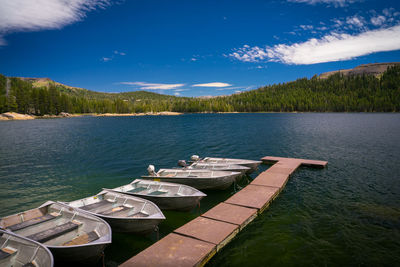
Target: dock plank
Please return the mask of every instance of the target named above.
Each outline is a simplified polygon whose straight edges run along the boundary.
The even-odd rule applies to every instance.
[[[268,170],[263,172],[254,179],[250,184],[255,185],[267,186],[280,188],[281,189],[284,187],[287,182],[289,178],[289,174],[276,173],[268,172]]]
[[[327,166],[328,162],[327,161],[313,160],[304,159],[290,158],[278,157],[270,156],[266,156],[261,159],[264,163],[269,164],[273,164],[280,161],[287,161],[291,160],[300,161],[302,165],[308,166],[311,167],[323,168]]]
[[[216,252],[216,245],[211,243],[188,237],[180,235],[175,233],[171,233],[153,245],[144,250],[134,257],[120,265],[120,267],[153,266],[178,267],[203,266]]]
[[[270,173],[284,174],[289,175],[289,176],[293,174],[297,168],[291,167],[287,165],[276,165],[276,164],[272,166],[267,170]]]
[[[176,233],[208,242],[212,243],[217,245],[217,251],[220,249],[228,242],[237,234],[239,230],[239,226],[234,224],[228,223],[207,218],[201,216],[196,218],[184,225],[174,231]]]
[[[225,203],[258,209],[260,213],[265,209],[278,193],[280,189],[276,187],[272,187],[253,185],[248,185],[227,200],[226,199]]]
[[[244,207],[225,203],[221,203],[219,204],[202,215],[204,217],[212,219],[226,222],[238,225],[240,230],[242,229],[249,223],[257,216],[257,209],[249,208]]]

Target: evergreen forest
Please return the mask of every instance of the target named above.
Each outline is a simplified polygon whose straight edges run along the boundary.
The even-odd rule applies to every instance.
[[[0,74],[0,113],[13,112],[42,116],[47,114],[56,115],[62,112],[73,113],[133,113],[166,111],[183,112],[400,112],[400,65],[390,67],[382,74],[377,77],[373,75],[356,75],[348,76],[338,73],[324,79],[315,76],[310,79],[302,78],[292,82],[270,85],[253,90],[231,95],[208,98],[180,97],[165,95],[142,91],[123,93],[104,93],[65,86],[54,82],[44,86],[39,87],[28,81],[19,78],[7,77]]]

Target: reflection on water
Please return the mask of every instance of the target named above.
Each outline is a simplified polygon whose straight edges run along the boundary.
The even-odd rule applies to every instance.
[[[104,187],[111,188],[127,183],[145,173],[148,164],[154,164],[156,168],[175,167],[178,159],[187,159],[193,154],[258,159],[266,155],[308,158],[330,161],[328,168],[323,170],[300,168],[292,177],[280,195],[269,208],[243,231],[225,248],[210,261],[209,266],[301,265],[390,265],[400,261],[400,114],[311,114],[198,114],[168,117],[90,117],[44,120],[0,122],[0,217],[37,206],[48,200],[68,201],[97,193]],[[208,192],[199,209],[189,212],[165,212],[167,220],[160,225],[159,232],[146,236],[113,233],[113,244],[106,249],[105,265],[115,266],[139,252],[170,232],[227,198],[234,193],[232,189],[221,192]]]

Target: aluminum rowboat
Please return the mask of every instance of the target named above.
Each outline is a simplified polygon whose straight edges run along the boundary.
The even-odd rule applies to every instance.
[[[103,191],[93,196],[88,197],[70,202],[64,203],[70,206],[87,212],[103,219],[109,223],[113,231],[117,232],[148,233],[154,231],[159,223],[165,219],[165,217],[159,208],[152,202],[144,199],[104,189]]]
[[[149,170],[149,175],[143,176],[141,177],[144,179],[165,182],[177,183],[187,185],[193,187],[197,189],[204,189],[223,190],[229,188],[235,181],[237,176],[242,174],[239,172],[218,171],[204,170],[194,170],[172,169],[160,169],[157,173],[153,171],[151,173]],[[150,165],[149,168],[152,166],[154,169],[154,166]]]
[[[29,210],[2,218],[0,220],[0,227],[17,234],[36,241],[46,246],[52,253],[56,262],[69,262],[77,261],[83,264],[93,264],[99,260],[106,246],[111,243],[112,234],[110,226],[103,220],[97,217],[70,207],[59,202],[48,201],[37,208]]]
[[[161,210],[176,210],[187,211],[192,209],[199,205],[200,200],[207,195],[192,187],[185,185],[172,183],[152,181],[140,179],[135,179],[132,183],[112,189],[111,190],[122,193],[147,199],[155,203]]]
[[[0,228],[0,266],[5,266],[22,267],[26,266],[47,267],[53,267],[54,263],[53,260],[53,256],[47,247],[37,242],[15,234],[9,231],[1,230]]]

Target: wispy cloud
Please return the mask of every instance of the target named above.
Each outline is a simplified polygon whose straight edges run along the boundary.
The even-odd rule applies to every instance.
[[[281,44],[270,47],[261,48],[257,46],[253,47],[245,45],[229,55],[238,60],[246,62],[250,62],[269,61],[300,65],[305,64],[311,64],[347,60],[377,52],[400,50],[400,25],[383,29],[367,31],[355,35],[331,33],[319,39],[312,38],[305,42],[301,43],[296,43],[291,45]]]
[[[287,0],[290,2],[303,3],[312,5],[319,4],[326,4],[330,6],[331,5],[335,7],[344,7],[355,2],[357,2],[357,0]]]
[[[65,26],[81,20],[85,18],[87,12],[100,8],[104,9],[111,4],[110,0],[71,0],[67,1],[63,0],[37,0],[33,1],[29,0],[0,0],[0,45],[5,45],[5,42],[3,38],[4,35],[14,32],[27,31],[36,31],[50,29],[59,29]]]
[[[300,25],[299,27],[304,30],[312,30],[314,28],[313,25]]]
[[[223,91],[232,90],[236,90],[235,92],[239,90],[241,92],[247,90],[255,89],[256,87],[252,85],[253,86],[239,86],[233,87],[223,88],[219,88],[215,90],[218,91]]]
[[[102,56],[101,61],[106,62],[110,61],[113,59],[108,57],[103,57]]]
[[[216,82],[212,82],[210,83],[194,84],[193,83],[192,87],[225,87],[232,86],[232,85],[228,83]]]
[[[114,50],[113,54],[110,56],[106,57],[102,57],[101,60],[101,61],[106,62],[113,60],[117,57],[120,56],[125,56],[126,54],[125,52],[117,51],[119,50]]]
[[[116,55],[124,56],[127,54],[124,52],[120,52],[122,51],[115,50],[114,53]]]
[[[138,82],[121,82],[118,84],[128,85],[138,87],[138,89],[145,90],[172,90],[183,86],[186,84],[168,84],[156,83]]]

